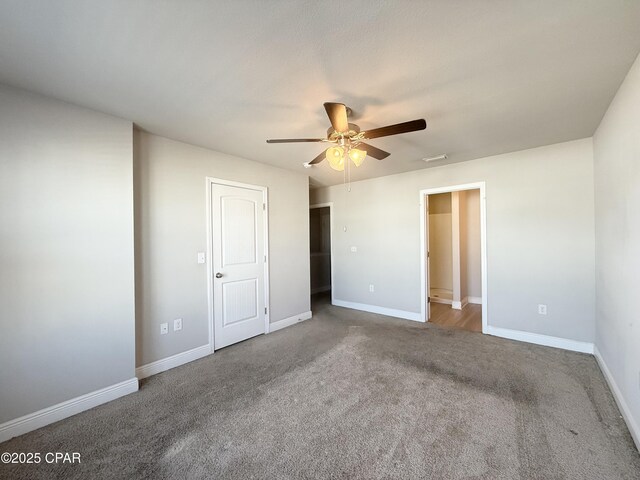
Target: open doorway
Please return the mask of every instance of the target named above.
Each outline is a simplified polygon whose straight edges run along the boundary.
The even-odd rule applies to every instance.
[[[443,326],[477,332],[486,331],[486,265],[484,207],[484,183],[425,190],[421,191],[423,258],[423,272],[424,320]]]
[[[317,303],[318,299],[332,304],[332,280],[333,276],[332,253],[331,243],[332,239],[331,233],[332,229],[332,203],[327,203],[310,206],[310,282],[312,300],[312,304]]]

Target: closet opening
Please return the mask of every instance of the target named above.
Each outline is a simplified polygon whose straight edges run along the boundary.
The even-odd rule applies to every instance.
[[[424,261],[423,288],[425,321],[446,327],[478,332],[484,332],[486,325],[485,276],[485,259],[484,198],[482,185],[475,188],[466,186],[421,191],[421,202],[424,216],[422,224]]]
[[[332,289],[333,285],[332,242],[332,203],[310,205],[309,227],[310,231],[310,281],[312,305],[320,303],[333,303]]]

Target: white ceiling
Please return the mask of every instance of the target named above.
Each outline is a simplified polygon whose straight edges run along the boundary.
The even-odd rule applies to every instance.
[[[351,175],[357,180],[428,167],[420,158],[448,153],[449,163],[591,136],[640,49],[640,0],[500,0],[382,1],[252,0],[222,1],[88,0],[66,1],[3,0],[0,4],[0,81],[129,119],[146,131],[311,175],[314,186],[342,183],[342,174],[330,170],[326,162],[306,171],[301,165],[321,152],[323,144],[266,145],[267,138],[324,136],[329,123],[321,103],[328,101],[344,102],[354,110],[353,121],[365,129],[426,117],[428,130],[369,142],[393,154],[384,161],[369,159]]]

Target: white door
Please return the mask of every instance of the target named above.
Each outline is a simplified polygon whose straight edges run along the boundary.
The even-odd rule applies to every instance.
[[[218,349],[260,334],[265,333],[266,302],[265,297],[265,264],[266,258],[264,232],[264,219],[265,215],[263,191],[240,187],[212,183],[211,187],[212,237],[213,267],[212,271],[214,326],[214,349]]]

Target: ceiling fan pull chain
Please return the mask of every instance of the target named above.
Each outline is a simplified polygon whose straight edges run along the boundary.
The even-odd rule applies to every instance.
[[[350,171],[351,167],[350,166],[351,162],[348,160],[350,160],[348,156],[346,156],[345,161],[347,163],[347,167],[348,171],[347,174],[348,180],[348,184],[347,191],[350,192],[351,192],[351,188]]]
[[[347,179],[347,175],[348,169],[349,168],[347,163],[345,163],[343,171],[343,184],[345,188],[346,191],[348,191]]]

